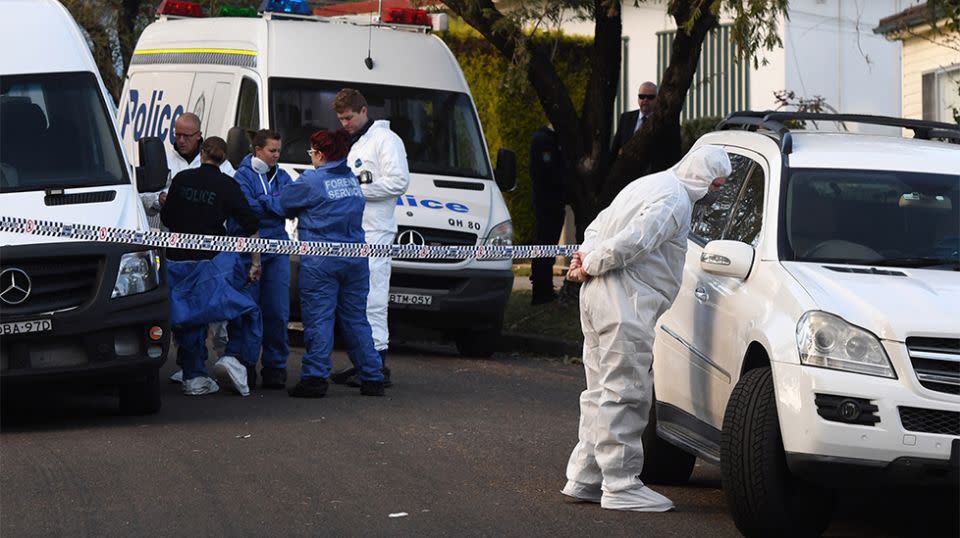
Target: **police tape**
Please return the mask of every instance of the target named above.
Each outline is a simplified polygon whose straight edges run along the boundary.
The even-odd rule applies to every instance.
[[[75,224],[6,216],[0,216],[0,232],[7,232],[86,241],[141,245],[151,247],[227,252],[281,254],[294,254],[312,256],[358,257],[388,257],[406,260],[465,259],[474,258],[482,260],[540,258],[546,258],[571,255],[578,250],[578,245],[472,245],[468,246],[444,245],[340,243],[318,242],[188,234],[155,230],[142,231],[84,224]]]

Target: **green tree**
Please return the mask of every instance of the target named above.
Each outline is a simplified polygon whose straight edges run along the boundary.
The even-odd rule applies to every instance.
[[[744,58],[758,62],[758,53],[781,45],[778,29],[779,16],[786,16],[787,0],[667,0],[667,13],[675,20],[678,30],[667,69],[661,81],[657,105],[652,116],[624,147],[621,155],[611,164],[608,160],[608,144],[613,126],[613,109],[621,61],[622,11],[623,3],[619,0],[522,0],[502,1],[494,4],[493,0],[445,0],[446,6],[482,35],[527,78],[558,135],[564,152],[573,163],[569,187],[579,235],[600,209],[623,185],[648,172],[667,168],[680,158],[681,139],[680,114],[697,66],[703,42],[709,31],[718,26],[720,9],[728,10],[733,19],[732,36]],[[538,27],[570,16],[594,22],[594,37],[590,60],[591,69],[584,104],[579,113],[551,58],[549,43],[529,38]],[[634,0],[635,6],[644,0]]]

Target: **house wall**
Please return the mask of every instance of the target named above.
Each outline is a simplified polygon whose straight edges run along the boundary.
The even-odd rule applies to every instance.
[[[785,23],[783,36],[785,63],[781,89],[788,89],[805,98],[824,97],[827,104],[840,112],[899,116],[901,109],[901,78],[900,45],[872,32],[881,18],[905,9],[916,2],[909,0],[790,0],[789,20]],[[774,106],[772,92],[755,91],[752,104],[756,110]],[[777,73],[768,76],[762,68],[755,79],[776,81],[781,74]],[[863,131],[877,131],[877,128],[863,127]]]
[[[909,37],[903,41],[902,114],[904,118],[923,119],[922,100],[922,78],[923,74],[953,65],[960,64],[960,54],[955,50],[936,43],[935,38],[927,33],[929,39],[922,36],[918,37]]]

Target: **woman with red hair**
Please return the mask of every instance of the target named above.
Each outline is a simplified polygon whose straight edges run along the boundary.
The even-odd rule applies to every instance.
[[[300,382],[288,392],[292,397],[320,398],[326,394],[330,373],[335,320],[339,318],[350,358],[359,372],[361,395],[384,396],[384,378],[380,356],[375,349],[370,325],[366,316],[367,297],[369,290],[369,268],[366,258],[305,256],[301,259],[299,283],[306,350],[302,363]],[[350,135],[344,130],[331,131],[323,129],[312,134],[309,154],[315,169],[307,172],[281,192],[280,201],[288,218],[298,218],[299,240],[306,241],[342,243],[361,243],[365,241],[362,218],[365,202],[358,180],[346,163]]]

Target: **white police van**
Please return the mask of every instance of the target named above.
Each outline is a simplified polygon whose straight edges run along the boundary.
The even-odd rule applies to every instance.
[[[331,104],[336,93],[345,86],[359,89],[368,100],[371,119],[387,119],[405,144],[411,175],[409,191],[397,199],[398,243],[432,245],[511,245],[512,223],[500,190],[511,190],[515,183],[515,154],[501,149],[496,174],[492,168],[472,97],[456,59],[441,40],[427,31],[429,19],[423,11],[390,10],[381,24],[365,26],[311,15],[307,2],[268,0],[259,12],[224,7],[218,15],[250,15],[203,17],[201,6],[187,2],[162,4],[156,21],[144,29],[131,60],[118,116],[127,149],[144,136],[157,136],[173,144],[173,121],[186,110],[200,115],[203,134],[227,137],[235,162],[249,149],[245,135],[269,126],[284,137],[280,164],[295,179],[310,166],[309,137],[316,129],[340,127]],[[390,321],[441,329],[453,337],[463,355],[487,355],[493,351],[513,281],[510,260],[393,260]],[[295,312],[299,293],[292,287]],[[400,20],[424,25],[395,24]]]
[[[46,220],[147,231],[147,221],[136,190],[162,189],[167,173],[162,144],[155,140],[140,143],[148,166],[132,169],[121,146],[112,101],[103,84],[82,32],[64,7],[53,0],[12,0],[0,3],[0,49],[8,51],[0,65],[0,215],[34,221]],[[153,413],[161,407],[157,374],[169,350],[168,295],[160,265],[160,251],[137,246],[86,242],[65,238],[0,232],[0,378],[5,388],[48,382],[118,384],[122,410],[133,413]]]

